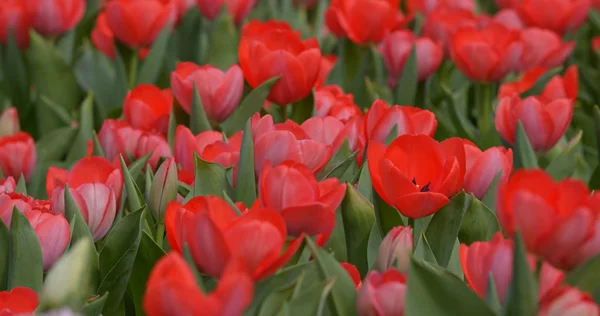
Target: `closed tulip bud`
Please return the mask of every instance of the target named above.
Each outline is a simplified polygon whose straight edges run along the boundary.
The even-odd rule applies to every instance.
[[[5,179],[0,179],[0,192],[7,192],[5,193],[14,192],[16,189],[16,182],[13,177],[8,177]]]
[[[221,11],[221,9],[223,5],[224,0],[197,0],[197,5],[199,10],[205,18],[212,21],[213,20],[218,16]]]
[[[26,213],[26,216],[39,239],[42,252],[43,264],[44,271],[48,271],[61,256],[69,244],[71,235],[69,224],[62,214],[55,214],[47,212],[42,212],[38,210],[32,210]]]
[[[406,277],[397,270],[391,269],[383,273],[376,271],[369,272],[362,284],[357,296],[357,308],[359,316],[368,316],[372,315],[387,316],[403,316],[404,314],[406,291],[407,290]]]
[[[373,140],[368,144],[367,155],[368,165],[374,189],[388,204],[394,207],[402,214],[410,218],[421,218],[435,213],[449,202],[449,197],[458,193],[461,189],[466,169],[465,153],[461,138],[451,138],[439,143],[427,135],[403,135],[395,139],[389,146]]]
[[[169,118],[173,103],[173,98],[169,89],[162,90],[153,85],[142,84],[129,92],[124,101],[123,110],[124,118],[132,127],[146,131],[155,131],[162,134],[166,134],[168,130]]]
[[[321,62],[321,53],[318,41],[314,38],[303,41],[299,33],[293,30],[286,22],[274,21],[263,22],[255,20],[250,22],[243,28],[241,41],[238,49],[240,65],[245,78],[253,89],[272,78],[280,77],[271,90],[267,99],[281,106],[301,100],[310,94],[319,74],[319,70]]]
[[[0,137],[8,136],[13,135],[20,131],[20,127],[17,110],[13,107],[6,109],[0,114]]]
[[[0,291],[0,309],[3,315],[10,315],[33,314],[34,310],[38,307],[39,302],[38,295],[34,290],[24,287],[19,286],[14,288],[9,291]]]
[[[417,79],[421,81],[425,80],[433,74],[441,64],[443,56],[443,50],[442,45],[424,37],[418,38],[410,31],[403,30],[399,30],[391,33],[385,37],[382,43],[379,47],[379,51],[382,56],[389,75],[389,86],[394,87],[402,74],[414,44],[416,46],[417,64]]]
[[[418,135],[422,134],[432,137],[435,133],[438,123],[433,112],[410,106],[402,106],[394,105],[390,107],[385,101],[380,100],[376,100],[367,112],[365,116],[365,132],[368,140],[375,140],[383,143],[396,126],[397,134],[393,136],[410,135]]]
[[[345,123],[355,116],[362,116],[362,111],[354,102],[354,98],[352,94],[345,94],[339,86],[335,85],[329,85],[315,90],[315,96],[316,112],[315,116],[320,117],[332,116]]]
[[[399,9],[399,0],[333,0],[325,14],[325,22],[329,30],[338,37],[346,36],[353,42],[359,45],[371,43],[378,43],[391,31],[405,25],[409,21],[404,16]]]
[[[108,24],[107,19],[106,13],[102,11],[97,17],[95,26],[91,33],[90,38],[92,42],[97,49],[108,57],[114,60],[115,56],[115,50],[114,35]]]
[[[174,0],[111,0],[106,5],[105,9],[108,25],[117,39],[128,46],[137,48],[150,46],[162,30],[167,26],[175,22],[177,11]]]
[[[426,19],[423,26],[423,36],[430,38],[435,41],[442,43],[446,57],[448,54],[450,45],[452,39],[457,32],[463,29],[472,29],[477,28],[477,21],[472,11],[468,10],[454,10],[436,9]]]
[[[338,57],[335,55],[324,55],[321,57],[321,61],[319,71],[316,82],[315,83],[314,88],[318,89],[324,86],[330,73],[334,66],[337,61]]]
[[[513,169],[513,153],[511,149],[507,149],[503,147],[493,147],[484,151],[480,150],[477,146],[469,141],[464,140],[464,144],[466,159],[466,170],[463,187],[467,193],[473,193],[476,198],[481,199],[486,195],[493,181],[498,174],[501,173],[500,181],[507,181]]]
[[[545,299],[540,302],[538,316],[553,316],[557,315],[566,316],[595,316],[600,315],[600,307],[595,303],[593,298],[588,294],[576,288],[568,286],[563,286],[554,291]]]
[[[5,227],[10,227],[13,211],[16,208],[20,213],[25,214],[32,209],[32,205],[33,200],[26,196],[18,193],[14,193],[0,192],[0,218],[4,223]]]
[[[40,34],[51,37],[59,35],[67,32],[76,26],[83,17],[86,6],[85,0],[21,0],[26,2],[30,15],[33,28]]]
[[[407,274],[409,269],[413,246],[413,240],[411,227],[406,227],[398,226],[389,231],[380,245],[375,262],[375,268],[382,273],[390,269],[396,268],[404,274]]]
[[[256,4],[258,0],[224,0],[228,12],[233,18],[234,22],[239,26],[248,15],[252,9]]]
[[[177,169],[174,158],[172,157],[166,159],[157,170],[151,185],[148,205],[151,212],[153,212],[155,217],[159,223],[164,223],[164,213],[169,202],[174,201],[177,197],[178,188]]]
[[[564,43],[559,35],[549,30],[534,27],[525,29],[521,33],[524,45],[523,61],[522,62],[523,68],[528,69],[539,67],[548,68],[548,69],[557,67],[562,65],[572,52],[575,46],[575,42],[568,42]]]
[[[534,150],[544,152],[550,150],[558,141],[565,132],[573,116],[574,104],[572,100],[564,98],[545,102],[535,97],[527,97],[522,101],[518,96],[514,95],[510,97],[505,97],[500,100],[496,111],[495,122],[495,126],[501,137],[511,144],[514,144],[516,135],[517,122],[521,121],[530,143]]]
[[[0,137],[0,169],[5,176],[11,176],[17,180],[22,174],[26,180],[31,179],[36,165],[37,158],[35,144],[33,138],[28,134],[24,132],[18,132],[10,136]]]
[[[268,162],[260,173],[259,188],[259,197],[261,205],[279,212],[284,219],[289,235],[298,236],[303,233],[311,235],[330,233],[335,226],[336,210],[344,197],[346,189],[345,184],[340,184],[338,179],[332,178],[317,182],[310,169],[299,163],[288,161],[272,168]]]
[[[471,0],[407,0],[406,5],[409,13],[414,13],[419,12],[426,16],[430,13],[436,9],[455,10],[462,10],[475,11],[476,8],[475,1]]]
[[[213,66],[209,65],[199,66],[190,62],[183,62],[178,64],[176,69],[171,75],[171,79],[172,93],[187,113],[191,113],[191,109],[193,97],[194,85],[196,85],[203,107],[208,119],[220,123],[227,119],[230,115],[238,106],[242,95],[244,81],[242,71],[238,65],[234,65],[224,72]]]
[[[576,30],[585,22],[590,6],[590,0],[523,0],[518,8],[520,15],[527,25],[548,29],[558,33],[562,36],[567,32]]]
[[[31,19],[27,11],[27,5],[25,0],[6,0],[4,1],[0,1],[0,42],[7,45],[10,32],[13,32],[17,45],[21,49],[26,49],[29,44],[29,28],[31,23]]]

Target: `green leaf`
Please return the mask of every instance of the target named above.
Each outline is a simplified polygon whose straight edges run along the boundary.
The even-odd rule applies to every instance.
[[[494,234],[500,230],[500,226],[497,218],[493,212],[484,204],[471,195],[471,202],[464,215],[458,236],[460,241],[468,245],[476,241],[487,241],[491,240]]]
[[[333,229],[329,238],[323,248],[334,256],[334,258],[340,262],[348,262],[348,250],[346,240],[346,236],[343,218],[340,207],[336,211],[335,225]],[[303,254],[307,254],[306,250]]]
[[[23,175],[24,174],[21,174],[17,182],[15,190],[18,193],[20,193],[24,195],[27,195],[26,181]]]
[[[239,35],[235,24],[231,15],[227,14],[221,14],[211,27],[209,41],[208,52],[205,64],[209,64],[221,69],[221,70],[225,70],[238,61],[238,51]]]
[[[456,238],[455,241],[451,256],[448,264],[446,268],[448,271],[452,273],[460,279],[464,279],[464,274],[460,260],[460,243],[458,238]]]
[[[373,188],[368,166],[368,162],[365,161],[362,167],[362,168],[358,182],[358,192],[362,194],[366,199],[373,203]]]
[[[370,232],[368,241],[367,250],[367,260],[369,269],[372,269],[376,260],[377,255],[379,247],[382,242],[383,237],[382,237],[378,222],[376,220],[373,225]]]
[[[109,292],[107,300],[103,310],[103,314],[108,315],[114,315],[122,301],[127,288],[141,241],[142,231],[141,219],[145,211],[141,209],[126,216],[113,227],[106,239],[105,244],[100,253],[100,269],[101,281],[97,293]]]
[[[105,158],[106,157],[103,149],[98,138],[98,136],[96,132],[94,130],[92,135],[93,143],[93,153],[92,151],[93,156],[97,156]]]
[[[39,161],[52,161],[63,160],[67,151],[72,147],[73,141],[77,131],[77,129],[71,126],[67,126],[55,130],[41,137],[36,144],[36,150]]]
[[[145,231],[142,235],[137,255],[134,262],[130,277],[129,288],[135,307],[136,315],[143,315],[144,313],[142,304],[148,278],[154,266],[159,259],[165,255],[165,253]]]
[[[61,39],[57,42],[57,47],[63,58],[67,64],[72,64],[73,60],[73,56],[75,43],[75,34],[76,30],[73,29],[63,35]]]
[[[127,198],[128,204],[130,211],[135,211],[141,209],[146,204],[142,194],[139,188],[133,179],[129,169],[128,169],[122,156],[120,156],[121,167],[124,179],[124,187],[127,193]]]
[[[86,156],[88,148],[88,140],[93,139],[93,96],[90,94],[88,94],[81,107],[81,116],[77,135],[76,136],[72,145],[71,150],[67,156],[67,161],[74,162]]]
[[[363,276],[367,273],[369,266],[367,259],[368,242],[371,230],[375,221],[374,209],[370,202],[357,192],[349,182],[346,186],[346,194],[341,205],[341,209],[348,253],[348,262],[354,264]]]
[[[289,302],[290,312],[289,316],[296,316],[315,315],[322,302],[325,303],[336,280],[326,280],[316,283],[314,283],[304,289],[294,298]]]
[[[320,248],[316,246],[310,238],[306,238],[307,244],[311,251],[319,269],[322,280],[325,280],[335,278],[336,282],[333,287],[331,294],[328,299],[329,306],[332,312],[338,315],[351,316],[356,314],[356,292],[354,283],[344,268],[330,255]]]
[[[470,196],[463,192],[452,198],[449,203],[437,212],[436,212],[428,226],[426,232],[427,239],[430,243],[431,249],[440,266],[446,268],[452,254],[454,242],[458,235],[463,222],[463,218],[470,204]]]
[[[494,275],[490,272],[488,276],[488,281],[486,291],[486,298],[485,298],[487,303],[494,311],[499,312],[500,312],[502,308],[497,291],[496,285],[493,276]]]
[[[38,105],[43,107],[50,112],[53,113],[62,124],[63,125],[71,125],[71,118],[69,113],[63,108],[59,105],[54,102],[44,95],[40,95],[39,98]]]
[[[275,292],[270,293],[264,301],[258,313],[259,316],[268,316],[277,315],[282,310],[283,306],[286,302],[286,296],[282,293],[273,291]]]
[[[229,136],[240,130],[244,125],[247,120],[251,118],[253,114],[259,111],[262,107],[274,84],[278,81],[280,77],[274,77],[264,82],[248,94],[241,103],[239,107],[221,124],[221,129]]]
[[[502,171],[500,171],[494,178],[487,192],[483,198],[482,201],[493,213],[495,213],[496,205],[496,198],[500,181],[502,177]]]
[[[358,151],[351,154],[341,161],[337,162],[328,169],[322,170],[326,173],[322,179],[332,178],[336,178],[340,179],[356,160],[356,158]]]
[[[4,56],[4,61],[3,70],[5,78],[9,78],[9,80],[5,80],[7,87],[8,96],[11,100],[13,105],[16,107],[21,118],[29,111],[30,103],[30,86],[22,54],[18,48],[14,32],[9,30],[8,39],[6,49]]]
[[[576,168],[577,162],[576,156],[580,153],[577,151],[578,145],[579,145],[583,134],[583,130],[580,130],[575,137],[572,138],[567,145],[559,155],[550,163],[546,169],[546,172],[550,174],[555,181],[560,181],[573,175]]]
[[[164,28],[159,34],[153,43],[150,50],[149,54],[147,55],[140,68],[137,79],[137,85],[142,84],[155,84],[158,79],[163,68],[164,61],[170,36],[173,26],[169,24],[164,27]]]
[[[537,315],[538,301],[538,296],[537,281],[529,266],[527,259],[527,253],[520,233],[516,233],[514,240],[515,249],[514,252],[512,281],[505,299],[505,304],[504,315]]]
[[[441,89],[444,95],[446,101],[449,107],[449,111],[450,117],[457,132],[457,136],[471,140],[475,140],[474,132],[474,128],[472,123],[470,123],[464,112],[460,110],[457,104],[457,96],[455,96],[449,88],[445,86],[441,86]],[[461,94],[466,92],[461,90]]]
[[[197,87],[194,82],[192,105],[191,104],[190,125],[190,129],[193,134],[198,134],[202,132],[212,130],[211,124],[208,119]]]
[[[432,250],[431,246],[424,232],[421,232],[418,240],[415,246],[414,255],[415,258],[423,260],[430,263],[438,265],[438,261],[435,255]],[[452,251],[452,249],[449,250]]]
[[[177,124],[176,116],[175,112],[175,108],[172,108],[169,118],[168,133],[167,138],[170,149],[171,148],[172,152],[174,152],[174,144],[176,132]]]
[[[418,82],[417,73],[417,58],[416,45],[413,45],[411,49],[410,53],[404,65],[401,77],[399,78],[395,92],[395,103],[399,105],[413,105],[415,101],[416,94]]]
[[[209,195],[214,196],[223,197],[223,192],[230,192],[230,187],[227,178],[226,170],[222,165],[215,163],[207,162],[203,160],[195,154],[195,178],[193,190],[193,197],[201,196],[205,196]]]
[[[95,259],[91,256],[94,246],[89,240],[80,240],[71,249],[68,253],[59,259],[48,273],[40,297],[40,301],[38,311],[48,311],[65,307],[69,307],[73,310],[80,310],[84,305],[86,300],[91,293],[92,289],[91,283],[92,261]]]
[[[403,220],[399,212],[394,208],[388,204],[373,190],[373,194],[375,213],[376,214],[381,231],[381,237],[385,236],[389,231],[395,227],[400,226],[404,226]]]
[[[529,169],[533,169],[538,168],[538,164],[537,157],[530,143],[527,135],[523,126],[520,120],[517,124],[514,152],[514,169],[517,170],[521,168]]]
[[[0,217],[0,291],[6,291],[7,287],[9,268],[9,264],[10,260],[9,256],[10,234],[8,229]]]
[[[108,293],[105,293],[101,296],[96,298],[92,301],[87,303],[83,308],[81,312],[81,316],[96,316],[101,315],[101,313],[108,297]]]
[[[235,193],[237,201],[243,202],[247,207],[251,207],[254,202],[257,198],[256,180],[254,166],[254,145],[252,137],[251,120],[248,119],[244,127],[240,156],[238,166]]]
[[[527,97],[540,95],[543,91],[548,83],[554,76],[559,75],[562,70],[562,66],[557,68],[554,68],[549,70],[537,79],[535,84],[525,92],[521,93],[520,97],[523,99]]]
[[[437,268],[419,259],[412,258],[406,293],[405,305],[405,315],[410,316],[421,316],[425,315],[432,316],[459,316],[468,315],[491,316],[495,314],[474,292],[465,285],[465,283],[446,270],[441,268]]]
[[[566,276],[565,283],[576,287],[585,292],[587,292],[593,295],[596,302],[600,301],[600,255],[596,255],[578,266],[573,270],[567,273]]]
[[[41,248],[38,238],[34,230],[25,216],[18,211],[16,207],[13,209],[11,222],[9,230],[10,234],[8,265],[8,290],[21,286],[27,287],[38,292],[41,290],[43,283],[43,264]]]
[[[301,124],[312,116],[315,108],[315,97],[312,91],[308,96],[299,101],[292,104],[292,112],[291,119],[297,123]]]

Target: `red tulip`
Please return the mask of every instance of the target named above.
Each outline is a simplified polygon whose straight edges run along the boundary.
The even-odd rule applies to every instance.
[[[368,111],[365,116],[365,126],[366,138],[369,140],[375,140],[382,143],[385,142],[389,134],[396,128],[397,136],[409,134],[414,135],[423,134],[433,137],[437,126],[437,121],[434,114],[430,111],[410,106],[402,106],[394,105],[390,107],[385,101],[380,100],[376,100]]]
[[[300,34],[292,29],[287,23],[277,21],[261,22],[256,20],[250,22],[244,27],[239,47],[239,61],[245,77],[249,84],[255,88],[267,80],[276,77],[281,77],[270,91],[268,100],[281,106],[298,101],[309,95],[317,79],[321,62],[321,54],[319,45],[315,37],[302,42]]]
[[[162,90],[153,85],[142,84],[129,92],[124,100],[123,111],[124,119],[134,128],[146,131],[155,131],[162,134],[166,134],[168,130],[169,119],[171,112],[173,101],[170,89]]]
[[[38,296],[35,291],[25,287],[16,287],[9,291],[4,291],[0,292],[0,312],[2,316],[18,315],[23,313],[32,314],[37,307],[39,303]]]
[[[17,109],[11,107],[4,110],[0,115],[0,138],[6,136],[13,135],[20,131],[20,127]]]
[[[219,14],[223,5],[223,0],[196,0],[197,2],[198,8],[204,17],[209,20],[214,20]]]
[[[453,38],[450,47],[450,54],[453,60],[462,73],[470,79],[475,81],[494,82],[502,80],[507,74],[518,70],[521,64],[520,59],[523,54],[523,44],[518,31],[508,29],[502,25],[495,23],[488,25],[480,31],[473,29],[463,29],[457,32]]]
[[[591,4],[592,8],[596,10],[600,10],[600,0],[591,0]]]
[[[284,220],[277,212],[267,209],[254,208],[244,213],[238,217],[232,208],[222,199],[210,196],[200,196],[191,200],[184,206],[176,202],[171,202],[167,208],[165,220],[170,244],[173,249],[181,249],[184,242],[188,243],[194,261],[200,270],[212,276],[220,276],[228,262],[236,258],[242,261],[248,268],[254,280],[260,280],[274,273],[290,259],[301,244],[302,236],[289,244],[286,251],[282,253],[287,234]]]
[[[13,31],[17,45],[20,49],[26,49],[29,44],[29,28],[31,24],[31,19],[27,11],[27,5],[25,0],[5,0],[0,2],[0,42],[7,44],[8,42],[9,33]]]
[[[355,265],[345,262],[340,262],[340,264],[346,271],[351,278],[355,285],[357,290],[360,289],[360,288],[362,284],[360,274],[358,270]]]
[[[333,0],[330,5],[325,14],[325,21],[328,28],[332,33],[338,37],[346,36],[355,43],[360,45],[370,43],[377,43],[381,41],[387,33],[401,27],[408,22],[399,9],[399,0]]]
[[[97,49],[111,59],[115,59],[115,50],[114,35],[108,24],[106,12],[101,12],[97,17],[95,26],[91,33],[90,37],[92,42]]]
[[[555,100],[567,98],[574,101],[577,99],[578,89],[578,70],[576,64],[567,69],[563,76],[557,75],[550,80],[542,92],[537,98],[543,102],[550,102]],[[549,70],[542,68],[534,68],[524,73],[523,77],[518,81],[506,83],[500,86],[499,95],[500,99],[508,96],[519,95],[533,87],[539,78]]]
[[[229,116],[238,105],[242,96],[244,82],[242,72],[239,66],[235,65],[231,66],[225,73],[217,68],[210,65],[199,66],[190,62],[183,62],[178,64],[176,69],[171,75],[171,83],[173,94],[186,112],[191,113],[191,109],[194,83],[196,85],[205,111],[208,119],[216,121],[220,123],[229,117]]]
[[[104,121],[98,136],[101,145],[107,158],[112,161],[118,161],[119,155],[123,155],[124,159],[128,162],[128,155],[131,155],[135,160],[148,154],[152,154],[147,163],[155,168],[160,157],[171,157],[171,150],[166,140],[163,135],[147,132],[133,128],[123,121],[108,119]]]
[[[405,274],[409,273],[410,260],[413,248],[413,241],[412,230],[410,226],[406,227],[398,226],[389,231],[383,240],[379,247],[375,261],[375,268],[382,273],[390,269],[396,268],[401,272]]]
[[[355,116],[349,120],[346,124],[345,129],[342,133],[346,136],[350,148],[352,152],[358,152],[356,159],[358,166],[362,166],[364,158],[364,149],[366,145],[367,141],[366,137],[364,119],[360,116]]]
[[[332,70],[338,58],[336,55],[322,55],[321,59],[319,71],[316,82],[315,83],[314,88],[318,89],[324,86],[330,73]]]
[[[373,271],[369,272],[365,279],[358,293],[357,300],[357,305],[358,315],[363,316],[373,315],[388,316],[404,316],[406,289],[407,291],[406,277],[398,271],[394,269],[390,269],[384,273]]]
[[[15,192],[16,188],[16,182],[13,177],[8,177],[5,179],[0,179],[0,192],[7,192],[7,193],[11,192]]]
[[[405,216],[412,218],[420,218],[433,214],[449,202],[449,197],[458,193],[461,189],[466,169],[465,164],[465,154],[461,138],[451,138],[439,143],[426,135],[402,135],[395,139],[388,147],[377,141],[372,141],[368,144],[367,155],[368,164],[373,186],[379,196]]]
[[[516,9],[520,6],[523,1],[524,0],[495,0],[496,5],[500,8],[507,8]]]
[[[28,180],[32,177],[36,164],[36,150],[33,138],[28,134],[24,132],[18,132],[10,136],[0,137],[0,169],[5,176],[11,176],[17,179],[22,175]]]
[[[575,46],[575,42],[569,42],[563,43],[561,37],[557,34],[548,30],[534,27],[525,29],[521,33],[524,45],[524,52],[522,56],[522,64],[527,69],[538,67],[550,68],[554,68],[562,65],[571,53]]]
[[[576,30],[585,22],[590,6],[590,0],[523,0],[518,9],[523,20],[529,25],[551,30],[563,35],[567,32]]]
[[[233,17],[234,21],[237,25],[240,25],[256,4],[258,0],[224,0],[227,8],[228,13]]]
[[[68,173],[65,183],[69,185],[69,191],[89,228],[94,240],[98,240],[105,236],[112,224],[116,214],[119,203],[122,190],[123,180],[120,169],[113,166],[108,160],[98,157],[89,157],[82,159],[74,165]],[[52,206],[55,212],[63,214],[65,209],[64,192],[64,184],[60,185],[61,179],[64,175],[64,171],[58,171],[56,182],[60,184],[52,190],[54,191],[47,194],[52,197]],[[48,178],[53,178],[55,175],[49,169]]]
[[[519,15],[517,11],[513,9],[503,9],[498,11],[493,18],[493,21],[502,25],[509,29],[515,29],[520,30],[524,28],[525,26]]]
[[[183,258],[178,253],[170,253],[159,260],[150,273],[143,302],[143,307],[146,314],[150,316],[175,315],[241,315],[252,301],[254,286],[252,281],[241,264],[234,262],[228,266],[214,291],[206,296],[196,285],[194,274]]]
[[[33,199],[24,195],[17,193],[0,192],[0,218],[4,223],[6,227],[10,227],[13,211],[15,207],[20,213],[25,214],[32,209]]]
[[[419,12],[426,16],[436,9],[455,10],[462,10],[475,11],[476,7],[476,4],[474,0],[407,0],[406,3],[407,10],[412,13]]]
[[[274,210],[280,213],[284,220],[289,234],[295,236],[305,233],[311,236],[331,232],[335,226],[336,210],[345,195],[346,188],[345,184],[341,184],[337,178],[330,178],[317,183],[315,178],[310,169],[299,163],[288,161],[274,167],[267,163],[261,173],[259,181],[259,197],[261,206]]]
[[[329,85],[324,87],[320,88],[315,91],[315,99],[316,111],[315,116],[320,117],[332,116],[345,123],[354,116],[362,116],[362,111],[354,102],[354,98],[352,94],[345,94],[339,86],[335,85]]]
[[[595,36],[597,37],[593,37],[591,43],[592,48],[597,55],[600,50],[600,36]]]
[[[409,57],[413,45],[416,45],[417,63],[417,77],[419,81],[427,80],[438,68],[442,62],[443,54],[443,49],[441,44],[435,42],[428,38],[417,38],[411,31],[399,30],[391,33],[385,37],[382,43],[379,47],[379,52],[383,57],[389,76],[388,84],[393,88],[402,74],[406,63]]]
[[[475,29],[477,26],[477,21],[473,13],[468,10],[447,10],[440,9],[432,11],[423,24],[423,36],[442,43],[446,55],[448,55],[451,40],[457,32],[463,29]]]
[[[105,13],[106,11],[108,25],[118,40],[131,47],[145,47],[150,46],[158,35],[166,26],[175,22],[177,11],[174,0],[112,0],[106,4]]]
[[[464,144],[466,159],[466,170],[463,186],[464,190],[468,193],[473,193],[477,199],[481,199],[486,195],[495,177],[502,172],[501,181],[507,181],[513,169],[513,153],[511,149],[507,149],[503,147],[491,147],[484,151],[468,140],[464,140]]]
[[[565,269],[571,269],[600,252],[600,228],[598,212],[600,208],[600,193],[591,194],[583,182],[570,179],[555,183],[551,177],[542,170],[518,170],[509,180],[507,184],[501,184],[497,201],[497,211],[498,217],[506,233],[513,234],[518,230],[522,233],[525,244],[529,250],[538,255],[543,257],[555,266]]]
[[[538,316],[552,316],[556,315],[567,316],[595,316],[600,315],[600,307],[596,304],[591,296],[587,293],[583,292],[576,288],[568,286],[563,286],[556,290],[546,299],[540,302],[540,306]]]
[[[31,19],[32,27],[39,33],[46,36],[56,36],[67,32],[76,26],[83,17],[86,6],[85,0],[24,0],[26,4]]]
[[[503,97],[499,103],[496,113],[495,120],[495,126],[502,138],[513,145],[515,140],[517,121],[521,121],[531,144],[534,150],[539,151],[548,151],[554,146],[565,132],[572,118],[574,105],[572,100],[564,98],[546,102],[535,97],[528,97],[522,101],[518,96]]]
[[[196,0],[174,0],[175,2],[177,14],[177,18],[178,24],[185,15],[197,2]]]
[[[71,233],[69,224],[62,214],[55,214],[48,212],[41,212],[38,210],[31,210],[25,214],[36,234],[39,240],[42,252],[43,263],[43,267],[45,271],[49,270],[60,257],[66,249],[70,242]]]

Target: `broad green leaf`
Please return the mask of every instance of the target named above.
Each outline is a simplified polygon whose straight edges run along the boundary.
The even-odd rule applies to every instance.
[[[207,117],[201,98],[199,94],[198,88],[195,83],[194,83],[190,119],[190,129],[193,134],[198,134],[202,132],[212,130],[211,125]]]
[[[415,245],[414,253],[413,256],[417,259],[423,260],[430,263],[438,265],[438,261],[435,256],[433,252],[430,244],[424,232],[421,233],[417,242]]]
[[[237,63],[238,57],[238,48],[239,38],[238,31],[231,15],[227,14],[222,14],[212,23],[209,38],[208,55],[207,53],[205,64],[209,64],[221,69],[222,70],[226,70],[233,64]]]
[[[137,255],[134,262],[130,277],[129,288],[136,311],[136,315],[143,315],[144,313],[142,304],[148,278],[153,267],[159,259],[165,255],[165,253],[145,231],[142,235]]]
[[[24,195],[27,195],[26,181],[24,176],[25,175],[21,174],[17,181],[15,191]]]
[[[16,107],[21,118],[29,111],[30,103],[30,88],[27,73],[24,62],[23,56],[17,45],[16,38],[13,32],[9,30],[7,46],[6,47],[5,54],[3,54],[4,60],[3,71],[4,77],[10,79],[4,81],[7,85],[8,96],[11,100],[13,105]]]
[[[268,316],[277,315],[282,310],[283,306],[286,302],[287,298],[283,293],[274,291],[269,294],[262,304],[260,309],[258,313],[259,316]]]
[[[88,302],[83,308],[81,312],[81,316],[96,316],[101,315],[101,313],[108,297],[108,293],[104,293],[102,296],[94,298],[93,302],[88,300]]]
[[[355,162],[358,151],[351,154],[344,159],[331,166],[330,170],[323,170],[327,172],[323,178],[323,179],[332,178],[336,178],[341,179],[342,177]]]
[[[278,81],[280,77],[274,77],[264,82],[259,86],[250,92],[244,99],[236,110],[220,125],[223,132],[230,136],[231,135],[243,128],[246,121],[251,118],[254,113],[259,112],[263,105],[273,86]]]
[[[152,45],[149,53],[144,60],[140,68],[137,79],[137,85],[142,84],[154,84],[158,79],[163,68],[164,62],[170,35],[172,31],[173,26],[169,23],[159,34]]]
[[[362,275],[365,276],[369,268],[367,257],[368,249],[368,243],[371,230],[375,221],[374,209],[371,203],[358,193],[351,184],[346,184],[346,194],[342,202],[341,209],[348,252],[348,262],[354,264]]]
[[[562,70],[562,66],[557,68],[554,68],[549,70],[537,79],[537,80],[533,86],[521,94],[520,97],[523,99],[527,97],[540,95],[543,91],[548,83],[554,76],[559,75]]]
[[[460,260],[460,243],[458,239],[459,238],[456,238],[450,259],[446,268],[448,271],[452,273],[460,279],[464,279],[464,274]]]
[[[572,138],[567,145],[559,155],[555,158],[551,162],[546,168],[546,172],[552,176],[555,181],[560,181],[573,175],[576,168],[577,161],[576,157],[579,153],[577,148],[580,143],[583,133],[581,129],[574,138]]]
[[[346,235],[342,213],[341,207],[336,210],[336,216],[334,229],[333,229],[329,238],[323,248],[331,254],[334,258],[340,262],[344,262],[348,261],[348,251],[346,239]],[[307,249],[303,254],[306,254]]]
[[[136,211],[140,209],[146,205],[145,201],[141,192],[139,188],[133,179],[129,169],[128,169],[122,156],[120,156],[121,168],[123,174],[124,180],[124,187],[127,193],[127,200],[130,212]]]
[[[488,281],[486,291],[486,297],[485,299],[487,303],[494,311],[499,312],[500,312],[502,308],[497,291],[495,282],[493,276],[494,275],[490,272],[488,276]]]
[[[500,226],[497,218],[493,212],[484,204],[478,200],[471,194],[471,202],[464,215],[458,236],[460,241],[468,245],[476,241],[489,241],[496,232],[500,231]]]
[[[76,29],[71,29],[70,31],[63,35],[61,39],[57,43],[57,47],[62,56],[64,60],[67,64],[73,64],[73,56],[75,44],[75,35]]]
[[[257,198],[257,193],[254,163],[254,145],[252,137],[251,121],[249,118],[245,124],[244,128],[237,173],[235,193],[237,201],[243,202],[247,207],[251,207],[254,202]]]
[[[403,69],[402,74],[399,79],[397,85],[395,92],[395,104],[404,105],[413,105],[415,101],[416,94],[418,82],[417,73],[417,58],[416,45],[413,45],[411,49],[410,53],[404,65]]]
[[[533,169],[538,168],[538,164],[537,157],[530,143],[527,135],[523,126],[520,120],[517,124],[516,136],[515,140],[514,153],[514,169],[517,170],[521,168],[529,169]]]
[[[9,255],[10,235],[9,230],[6,226],[0,217],[0,291],[7,291],[7,285],[9,269],[9,264],[10,260]]]
[[[500,171],[494,178],[487,192],[481,201],[494,213],[495,213],[498,189],[502,176],[502,171]]]
[[[368,166],[368,162],[364,161],[358,182],[358,192],[362,194],[366,199],[373,203],[373,195],[374,191],[372,187],[372,184]]]
[[[389,231],[395,227],[400,226],[404,226],[403,220],[399,212],[394,208],[388,204],[373,190],[373,196],[374,204],[375,211],[381,231],[381,236],[384,237]]]
[[[41,137],[36,144],[36,150],[39,161],[50,161],[63,160],[67,151],[72,148],[73,140],[77,132],[76,128],[70,126],[66,126],[55,130]]]
[[[50,112],[55,115],[62,125],[70,125],[72,120],[68,111],[44,95],[40,95],[39,98],[38,105],[42,107]]]
[[[217,163],[206,162],[200,158],[195,153],[195,178],[193,190],[193,197],[202,196],[207,196],[207,195],[223,197],[223,192],[230,192],[230,186],[227,179],[226,169],[221,165]]]
[[[289,302],[290,311],[289,316],[297,316],[316,315],[320,306],[324,306],[335,283],[335,279],[327,280],[312,284],[305,289]]]
[[[567,273],[565,283],[576,287],[593,295],[596,302],[600,302],[600,255],[596,255],[583,263],[573,270]]]
[[[471,140],[475,140],[474,132],[474,128],[472,123],[468,119],[465,114],[459,108],[457,104],[457,97],[451,92],[449,88],[445,86],[441,86],[441,89],[445,97],[445,99],[449,107],[449,111],[450,117],[457,132],[457,136]],[[460,93],[464,93],[466,92],[461,90]]]
[[[93,156],[97,156],[105,158],[106,157],[103,149],[101,145],[97,134],[96,131],[93,131],[92,137],[93,141],[93,153],[92,151]]]
[[[10,236],[8,263],[8,274],[7,289],[10,290],[20,286],[24,286],[39,292],[43,284],[43,264],[41,247],[37,236],[26,217],[15,208],[13,209],[11,222],[9,230]]]
[[[521,234],[517,233],[514,239],[514,254],[512,276],[512,281],[505,299],[504,315],[537,315],[538,301],[538,294],[537,281],[529,266],[527,259],[527,254]]]
[[[315,97],[312,91],[308,96],[291,105],[292,107],[292,112],[291,119],[297,123],[301,124],[312,116],[315,108]]]
[[[122,303],[130,278],[141,240],[142,232],[142,224],[141,220],[145,210],[141,209],[126,216],[112,228],[99,255],[101,282],[96,292],[99,293],[109,292],[108,297],[102,313],[108,315],[114,315]]]
[[[368,241],[367,250],[367,257],[368,265],[369,269],[372,269],[376,260],[377,255],[379,247],[382,242],[383,237],[382,237],[378,222],[376,220],[373,225],[370,232]]]
[[[67,156],[67,161],[74,162],[86,156],[88,148],[88,141],[93,138],[93,128],[94,130],[93,121],[93,98],[92,94],[88,94],[81,107],[81,116],[77,134],[74,140],[72,145],[71,150]]]

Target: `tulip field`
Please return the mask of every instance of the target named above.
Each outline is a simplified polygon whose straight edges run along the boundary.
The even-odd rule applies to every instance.
[[[44,315],[49,316],[309,316],[600,316],[600,151],[600,0],[0,0],[0,316]]]

